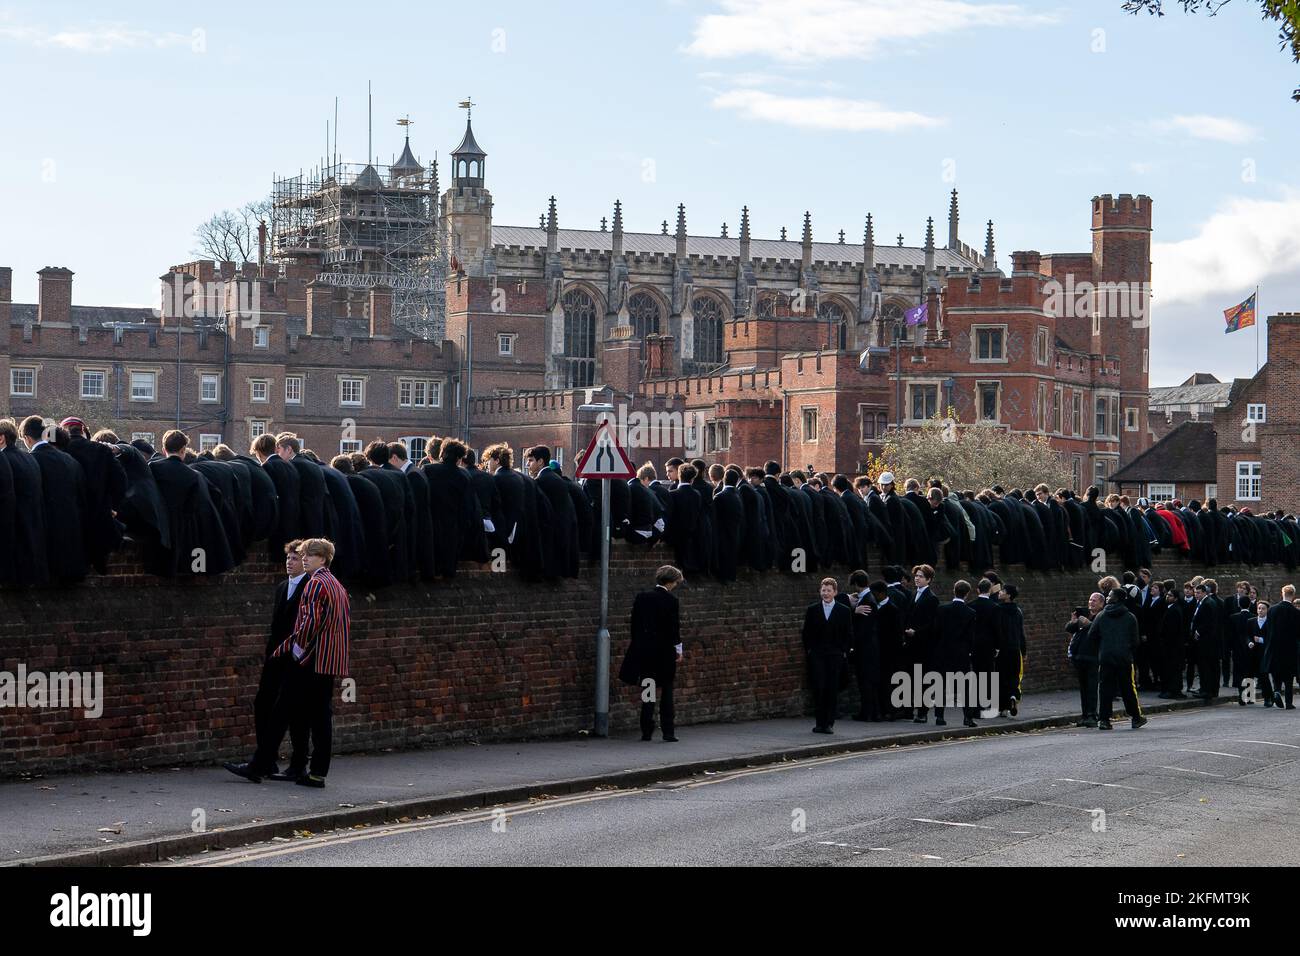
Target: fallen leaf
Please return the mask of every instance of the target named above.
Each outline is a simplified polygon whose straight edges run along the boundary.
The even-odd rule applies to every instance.
[[[96,832],[105,833],[121,834],[123,829],[119,826],[112,827],[101,827]]]

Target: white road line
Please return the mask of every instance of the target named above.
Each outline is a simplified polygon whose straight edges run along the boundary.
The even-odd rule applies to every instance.
[[[1218,778],[1222,778],[1226,775],[1212,773],[1185,768],[1169,766],[1160,766],[1156,769],[1164,769],[1187,773],[1209,776]]]
[[[1012,797],[992,796],[986,799],[1023,803],[1044,806],[1075,810],[1081,812],[1092,813],[1094,808],[1082,808],[1077,806]]]
[[[1002,831],[1000,828],[963,822],[957,822],[937,820],[926,818],[910,818],[911,822],[918,822],[952,827],[971,828],[982,829],[1001,832],[1007,832],[1014,835],[1033,835],[1030,831]]]
[[[1268,745],[1281,747],[1300,750],[1300,745],[1295,745],[1271,741],[1252,740],[1242,739],[1235,739],[1231,742],[1242,742],[1254,744]]]
[[[1089,785],[1130,790],[1139,792],[1154,793],[1160,793],[1161,791],[1152,790],[1148,788],[1140,788],[1126,785],[1122,785],[1070,778],[1055,778],[1059,782],[1071,782]]]
[[[930,854],[922,854],[909,851],[885,847],[867,847],[834,841],[820,841],[815,845],[854,850],[862,852],[879,852],[896,853],[920,859],[942,861],[942,857]]]
[[[1205,750],[1183,749],[1179,749],[1175,752],[1195,753],[1200,754],[1221,756],[1244,760],[1246,759],[1257,760],[1261,758],[1248,757],[1230,753]]]

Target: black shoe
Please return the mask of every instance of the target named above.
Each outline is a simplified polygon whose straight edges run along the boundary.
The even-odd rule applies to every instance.
[[[258,784],[262,782],[262,774],[249,763],[238,763],[228,762],[223,765],[225,769],[236,775]]]
[[[814,726],[812,733],[827,734],[831,733],[830,729],[826,727],[820,726]]]
[[[640,739],[644,742],[652,741],[652,735],[647,734],[643,734]]]
[[[1084,719],[1080,719],[1082,720],[1076,721],[1075,726],[1078,728],[1083,728],[1089,726],[1089,722]]]
[[[1136,730],[1143,726],[1149,722],[1148,717],[1140,716],[1132,718],[1131,729]]]
[[[1098,727],[1098,721],[1094,718],[1089,718],[1083,721],[1082,726],[1091,729]]]
[[[1241,706],[1245,706],[1247,705],[1247,701],[1243,698],[1239,698],[1239,705]]]
[[[1266,699],[1264,702],[1264,708],[1270,708],[1274,706],[1272,699]]]
[[[1112,724],[1108,721],[1099,721],[1097,725],[1098,729],[1105,730],[1112,730],[1113,728]]]
[[[947,722],[945,718],[936,718],[935,725],[938,726],[946,726]]]
[[[1013,696],[1010,700],[1010,705],[1009,710],[1011,717],[1016,717],[1018,714],[1018,700]]]
[[[664,736],[663,739],[664,742],[678,742],[678,738],[674,736]]]
[[[288,782],[296,782],[308,772],[304,769],[300,770],[291,768],[285,771],[273,773],[268,776],[269,780]]]
[[[919,724],[923,724],[927,723],[927,718],[923,717],[915,717],[912,722]]]
[[[1161,692],[1158,696],[1159,699],[1175,699],[1176,695],[1171,694],[1166,692]]]
[[[1285,710],[1291,710],[1296,709],[1296,706],[1293,704],[1289,704],[1285,705]]]
[[[1275,692],[1272,699],[1274,705],[1279,707],[1283,707],[1283,701],[1280,693]]]
[[[976,722],[972,719],[967,718],[963,723],[965,727],[972,728],[977,727]]]
[[[296,780],[296,784],[316,788],[325,788],[325,778],[310,774],[305,774]]]

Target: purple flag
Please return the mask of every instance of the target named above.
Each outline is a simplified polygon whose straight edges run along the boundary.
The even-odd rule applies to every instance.
[[[927,324],[928,320],[928,303],[924,303],[914,308],[905,311],[906,326],[918,326]]]

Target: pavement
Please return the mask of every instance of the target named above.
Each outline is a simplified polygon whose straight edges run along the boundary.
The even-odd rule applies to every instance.
[[[962,728],[959,718],[943,728],[906,722],[862,723],[840,719],[832,736],[811,734],[811,717],[679,727],[679,743],[642,742],[637,734],[598,739],[585,736],[516,743],[469,745],[335,757],[323,791],[270,780],[256,786],[217,767],[180,767],[147,771],[34,777],[0,784],[0,865],[132,865],[270,841],[290,841],[321,832],[405,822],[424,817],[599,790],[637,788],[656,783],[825,756],[992,735],[1020,734],[1073,726],[1079,712],[1077,691],[1032,694],[1022,702],[1018,718],[981,720],[977,729]],[[1153,694],[1141,694],[1144,713],[1155,714],[1212,707],[1198,701],[1161,701]],[[1129,735],[1127,718],[1119,718],[1113,735]],[[1249,714],[1264,709],[1257,706],[1230,710]],[[1224,695],[1217,704],[1233,704],[1235,698]]]

